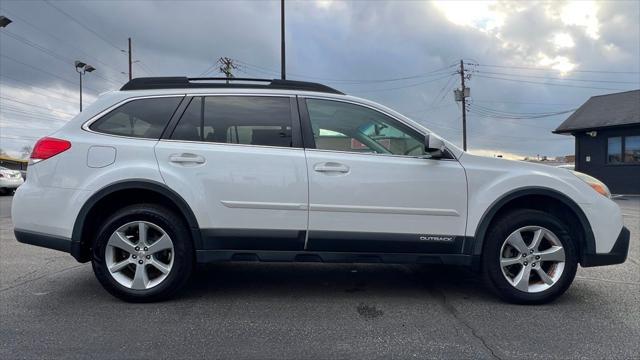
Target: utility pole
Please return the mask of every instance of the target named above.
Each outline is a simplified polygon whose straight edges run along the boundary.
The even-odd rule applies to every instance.
[[[461,88],[454,90],[455,100],[462,102],[462,114],[463,136],[463,150],[466,151],[467,149],[467,140],[466,117],[466,98],[470,96],[470,89],[465,86],[465,79],[470,79],[470,75],[465,74],[464,64],[463,60],[460,60],[460,67],[459,71],[461,82]]]
[[[129,76],[129,80],[132,80],[132,48],[131,37],[129,37],[128,40],[128,60]]]
[[[228,80],[229,79],[234,77],[232,70],[238,69],[238,67],[234,62],[234,60],[227,57],[220,57],[218,60],[218,64],[220,64],[219,68],[219,72],[223,73]],[[229,81],[227,80],[227,84]]]
[[[461,78],[462,100],[462,114],[463,136],[463,150],[467,152],[467,140],[466,117],[466,106],[465,85],[465,81],[464,64],[463,60],[460,60],[460,74]]]
[[[286,80],[286,65],[285,44],[285,4],[284,0],[281,0],[281,78],[282,80]]]

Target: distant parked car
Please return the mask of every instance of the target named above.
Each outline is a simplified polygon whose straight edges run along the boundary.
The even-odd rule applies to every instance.
[[[11,193],[21,185],[22,185],[24,181],[21,172],[16,170],[13,170],[0,166],[0,194]]]
[[[564,165],[559,165],[555,167],[560,168],[573,171],[574,169],[575,171],[575,165],[573,164],[562,164]]]

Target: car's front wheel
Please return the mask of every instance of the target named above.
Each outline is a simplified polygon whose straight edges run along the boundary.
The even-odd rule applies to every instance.
[[[524,209],[512,212],[503,216],[494,223],[488,234],[483,252],[483,269],[485,277],[490,285],[500,297],[510,302],[526,304],[538,304],[552,301],[565,292],[573,281],[577,268],[577,253],[573,242],[565,225],[554,216],[541,211]]]
[[[190,275],[193,265],[193,248],[187,226],[181,218],[168,209],[154,204],[143,204],[126,207],[118,211],[105,221],[98,232],[96,241],[93,247],[92,262],[95,275],[106,290],[115,296],[127,301],[138,302],[160,301],[170,297],[184,285]]]

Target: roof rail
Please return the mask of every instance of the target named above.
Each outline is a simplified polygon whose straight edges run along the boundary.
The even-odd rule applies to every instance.
[[[194,78],[182,77],[144,77],[140,78],[135,78],[126,83],[120,90],[124,91],[131,90],[165,89],[184,88],[253,88],[291,90],[297,90],[321,92],[344,95],[345,94],[335,89],[322,84],[309,82],[288,80],[272,79],[240,78],[227,78],[205,77]]]

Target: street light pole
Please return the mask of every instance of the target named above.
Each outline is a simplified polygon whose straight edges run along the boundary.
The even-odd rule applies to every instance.
[[[80,112],[82,112],[82,82],[83,74],[84,76],[87,72],[91,72],[95,70],[96,69],[92,66],[81,61],[76,60],[74,64],[76,72],[78,72],[79,76],[79,91],[80,89],[79,96],[79,104]]]
[[[286,61],[285,40],[285,4],[284,0],[281,0],[281,79],[284,80],[286,79]]]
[[[82,72],[78,72],[79,74],[79,109],[81,113],[82,111],[82,78],[83,74]]]

